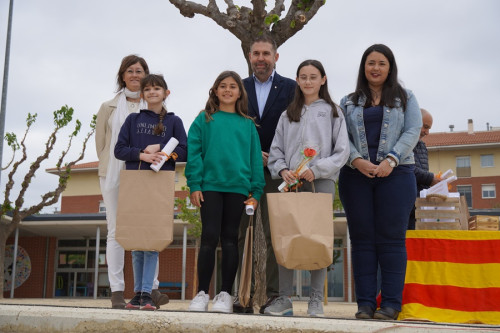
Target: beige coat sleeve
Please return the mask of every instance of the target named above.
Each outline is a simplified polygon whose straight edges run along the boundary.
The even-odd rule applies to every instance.
[[[101,178],[106,176],[107,167],[109,159],[110,150],[111,128],[109,125],[109,120],[111,116],[116,108],[118,96],[111,100],[103,103],[100,108],[97,115],[96,124],[96,137],[95,135],[96,150],[99,161],[99,169],[98,173]]]

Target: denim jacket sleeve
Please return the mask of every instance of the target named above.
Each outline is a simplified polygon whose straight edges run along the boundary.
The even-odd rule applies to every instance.
[[[352,128],[347,125],[349,142],[350,153],[346,164],[352,168],[354,168],[352,165],[352,161],[353,161],[358,158],[363,158],[362,154],[360,153],[353,142],[353,135],[351,131],[348,129]],[[341,100],[340,105],[340,107],[344,115],[344,118],[346,122],[348,121],[347,116],[347,108],[348,96],[344,96]]]
[[[406,108],[404,111],[404,122],[401,134],[395,144],[387,155],[393,157],[398,165],[408,156],[413,154],[413,150],[418,141],[420,132],[422,125],[422,121],[421,112],[416,98],[410,90],[406,90],[407,94],[407,103]]]

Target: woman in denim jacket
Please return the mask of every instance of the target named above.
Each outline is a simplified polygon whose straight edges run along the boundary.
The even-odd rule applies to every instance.
[[[396,319],[401,309],[402,297],[406,268],[406,253],[405,240],[408,218],[416,198],[416,185],[414,173],[413,149],[418,140],[422,121],[419,106],[412,92],[403,88],[398,81],[396,61],[392,52],[386,45],[376,44],[369,47],[362,56],[355,92],[343,98],[340,104],[345,116],[350,142],[350,156],[347,164],[341,169],[339,181],[339,194],[346,213],[352,248],[353,269],[358,307],[357,319]],[[377,270],[380,265],[381,273],[381,309],[376,311],[377,281]]]

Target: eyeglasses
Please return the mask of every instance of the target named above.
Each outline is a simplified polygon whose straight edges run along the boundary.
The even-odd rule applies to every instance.
[[[140,75],[144,73],[144,71],[140,70],[135,70],[137,71],[131,70],[127,70],[126,73],[130,75],[133,75],[135,73],[136,75]]]
[[[321,76],[299,76],[299,81],[304,82],[311,81],[309,82],[314,82],[320,80],[321,80]]]

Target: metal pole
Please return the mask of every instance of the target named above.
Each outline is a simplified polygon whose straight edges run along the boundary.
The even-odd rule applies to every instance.
[[[350,237],[348,227],[347,230],[346,237],[347,259],[347,276],[348,282],[347,280],[348,292],[348,297],[347,301],[352,303],[352,273],[351,275],[352,269],[352,263],[351,246]]]
[[[5,54],[4,67],[3,83],[2,88],[2,95],[0,111],[0,167],[2,164],[3,148],[4,134],[5,122],[6,104],[7,98],[8,76],[9,71],[10,51],[10,47],[12,24],[13,4],[13,0],[10,0],[9,9],[8,26],[7,33]]]
[[[15,281],[16,277],[17,256],[18,241],[19,233],[19,228],[16,228],[15,237],[15,241],[14,245],[12,263],[13,261],[12,268],[11,281],[11,285],[10,298],[14,298]]]
[[[185,300],[185,294],[186,270],[186,266],[187,238],[187,224],[188,223],[184,224],[183,233],[183,240],[182,261],[182,281],[181,296],[181,300]]]
[[[50,238],[46,236],[45,256],[44,265],[44,270],[43,289],[43,293],[42,297],[45,298],[46,298],[47,286],[47,280],[48,264],[49,248]]]
[[[97,226],[96,235],[96,239],[95,258],[95,270],[93,294],[93,299],[97,299],[98,282],[99,264],[99,260],[100,240],[100,226]]]

